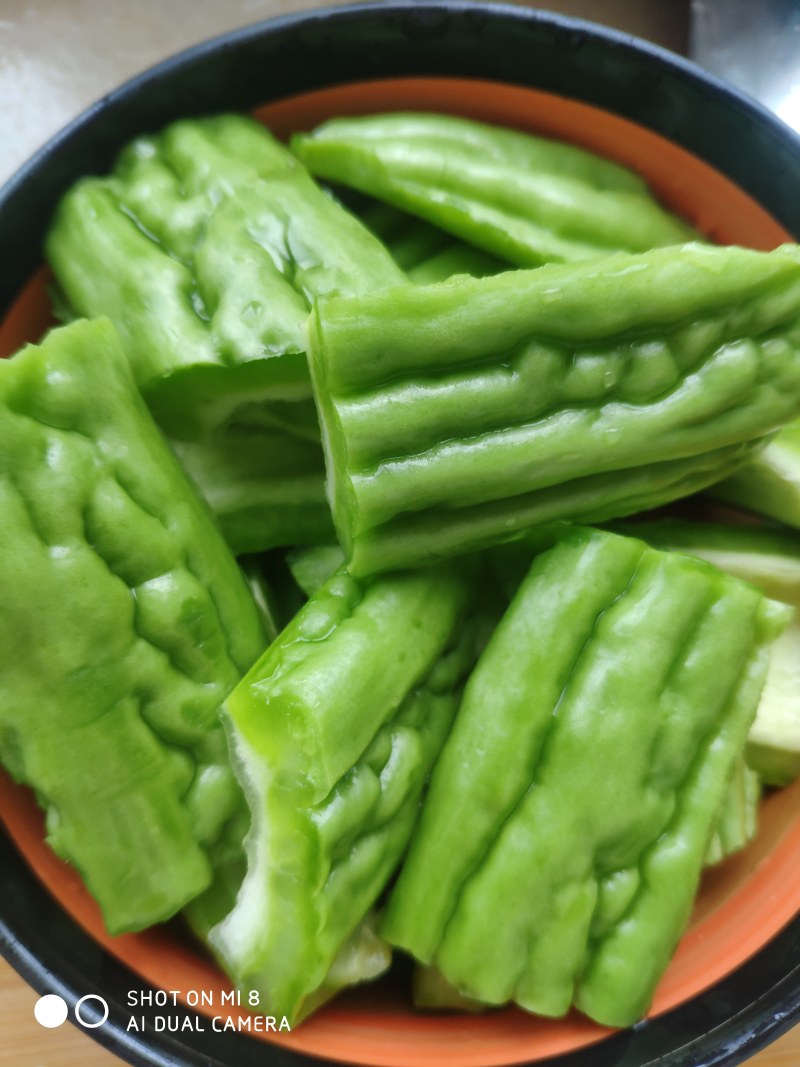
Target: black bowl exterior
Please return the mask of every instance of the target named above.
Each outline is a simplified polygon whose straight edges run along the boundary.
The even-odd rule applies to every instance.
[[[502,4],[441,0],[422,4],[394,2],[318,10],[261,23],[197,46],[142,74],[96,103],[39,151],[0,192],[0,319],[42,259],[42,240],[58,199],[79,176],[107,171],[119,150],[134,136],[157,130],[176,118],[252,108],[306,91],[378,78],[436,76],[495,80],[562,95],[615,113],[672,140],[731,178],[791,233],[800,236],[800,141],[790,129],[754,102],[669,52],[619,33],[581,21]],[[149,1011],[129,1008],[128,995],[151,989],[93,941],[43,889],[6,836],[0,835],[0,951],[37,991],[60,993],[72,1009],[82,995],[97,994],[110,1004],[107,1023],[86,1032],[127,1061],[150,1067],[295,1067],[323,1062],[229,1032],[140,1033],[125,1030],[131,1015]],[[800,1019],[800,916],[751,960],[709,991],[670,1012],[587,1049],[537,1062],[537,1067],[723,1067],[741,1063]],[[169,1006],[170,1016],[191,1019],[191,1013]]]

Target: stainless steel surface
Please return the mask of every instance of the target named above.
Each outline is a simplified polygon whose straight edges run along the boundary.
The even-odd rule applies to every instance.
[[[795,0],[693,0],[690,50],[692,58],[707,70],[732,83],[768,106],[790,125],[800,131],[800,4]]]

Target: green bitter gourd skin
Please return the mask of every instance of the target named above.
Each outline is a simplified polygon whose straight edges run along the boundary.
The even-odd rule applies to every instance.
[[[440,285],[389,289],[355,298],[334,297],[320,301],[312,315],[310,353],[323,431],[334,520],[353,574],[418,564],[511,538],[527,527],[559,520],[604,521],[676,499],[720,479],[766,443],[764,437],[794,416],[800,405],[800,253],[790,245],[769,254],[697,244],[631,256],[620,254],[590,263],[543,267],[478,280],[461,278]]]
[[[773,599],[787,602],[787,592],[798,592],[800,553],[796,545],[786,545],[791,539],[770,533],[760,544],[757,530],[754,544],[750,536],[752,530],[678,520],[662,520],[657,522],[622,522],[611,526],[612,530],[623,535],[636,537],[664,551],[677,551],[702,558],[733,575],[758,586]],[[706,865],[717,864],[746,846],[755,837],[758,827],[758,808],[761,796],[760,778],[741,758],[723,805],[706,859]],[[487,553],[487,562],[498,591],[507,604],[513,599],[535,556],[555,545],[561,537],[570,535],[570,527],[555,525],[531,531],[518,541],[498,546]],[[772,646],[769,669],[756,720],[769,702],[770,679],[786,638],[797,625],[795,618]],[[419,987],[434,998],[439,990],[439,979],[427,976]],[[788,546],[796,559],[785,558]],[[757,580],[762,574],[765,579],[762,584]]]
[[[447,981],[436,967],[416,964],[412,976],[412,998],[415,1007],[424,1011],[454,1011],[476,1013],[487,1011],[490,1006],[460,993],[452,984]]]
[[[0,643],[0,754],[11,775],[34,788],[47,814],[47,837],[53,848],[81,872],[112,933],[138,929],[167,918],[210,884],[210,854],[242,800],[231,769],[218,706],[264,648],[264,634],[243,577],[208,512],[174,459],[141,400],[113,327],[108,321],[78,322],[50,333],[43,342],[0,362],[0,533],[7,550],[0,554]]]
[[[252,810],[252,827],[246,842],[248,869],[233,910],[210,934],[211,945],[241,989],[256,990],[271,1012],[297,1019],[313,1003],[337,955],[373,905],[394,870],[411,833],[424,783],[456,712],[462,679],[475,657],[474,636],[469,625],[462,625],[474,575],[471,567],[446,566],[359,582],[340,569],[310,600],[231,695],[225,704],[234,762]]]
[[[602,1025],[628,1026],[640,1018],[687,922],[712,832],[755,711],[766,672],[770,643],[785,624],[789,608],[764,599],[758,591],[696,559],[658,552],[633,539],[577,528],[537,558],[470,677],[459,712],[434,771],[417,828],[381,924],[383,936],[427,965],[435,965],[459,993],[493,1005],[512,1001],[537,1014],[561,1016],[573,1005]]]
[[[762,793],[761,780],[756,772],[749,768],[741,757],[737,762],[733,777],[724,799],[721,812],[717,818],[713,834],[704,858],[704,867],[716,866],[743,849],[755,838],[758,827],[758,808]],[[412,994],[415,1007],[429,1011],[451,1010],[474,1013],[487,1010],[487,1004],[463,994],[451,983],[447,981],[436,967],[417,964],[412,979]]]
[[[461,242],[456,242],[434,255],[422,261],[408,272],[410,280],[417,284],[428,285],[446,281],[455,276],[463,274],[478,278],[491,276],[509,270],[508,265],[480,250]]]
[[[334,529],[325,490],[324,460],[319,444],[285,432],[242,426],[228,428],[208,441],[172,442],[173,450],[213,511],[221,530],[234,554],[259,552],[276,546],[314,544],[335,539]]]
[[[401,270],[408,272],[442,251],[453,243],[452,236],[439,228],[380,201],[370,201],[358,211],[359,218],[383,243]]]
[[[344,563],[343,553],[339,545],[320,545],[311,547],[290,550],[286,558],[289,569],[295,582],[307,597],[312,597]]]
[[[320,189],[286,149],[257,123],[235,115],[177,122],[157,136],[141,138],[125,149],[110,177],[82,179],[63,197],[47,240],[47,253],[63,296],[77,313],[88,316],[107,315],[114,321],[151,411],[170,437],[187,443],[183,455],[213,505],[220,498],[212,474],[221,465],[230,488],[220,520],[237,552],[321,539],[331,527],[321,499],[323,460],[318,454],[308,481],[308,498],[297,511],[296,438],[319,435],[305,352],[305,325],[310,301],[327,292],[359,292],[368,287],[401,283],[405,277],[378,240],[357,220]],[[254,442],[255,449],[271,448],[268,496],[253,495],[252,464],[241,447],[242,432],[259,427],[287,430],[284,443]],[[297,527],[288,520],[294,507]]]
[[[800,420],[796,420],[781,430],[763,451],[731,476],[713,487],[711,491],[713,497],[800,529]]]
[[[47,241],[47,253],[62,292],[79,315],[108,315],[117,326],[137,380],[160,424],[175,436],[190,439],[233,418],[238,405],[267,399],[292,400],[311,395],[304,351],[303,327],[310,299],[331,291],[357,292],[374,285],[400,283],[404,277],[378,239],[315,184],[301,165],[260,124],[236,115],[177,122],[158,135],[137,140],[122,154],[111,176],[80,180],[62,199]]]
[[[425,114],[391,114],[358,118],[338,118],[325,123],[310,134],[299,134],[291,139],[291,148],[314,175],[354,188],[411,213],[501,259],[523,267],[593,258],[614,251],[637,252],[660,246],[679,244],[697,238],[696,232],[658,205],[642,180],[631,171],[576,147],[452,116]]]
[[[438,228],[385,204],[373,203],[358,213],[361,219],[385,245],[400,268],[417,284],[431,284],[447,280],[457,274],[468,274],[475,277],[484,277],[509,269],[510,264],[464,242],[456,240]]]
[[[758,826],[758,808],[761,797],[761,782],[757,773],[749,768],[741,757],[737,762],[732,781],[729,786],[709,845],[704,858],[704,867],[716,866],[743,849],[755,838]],[[473,1013],[486,1011],[489,1005],[459,992],[453,984],[447,981],[436,967],[417,964],[412,975],[412,996],[415,1007],[427,1011],[456,1011]]]
[[[776,529],[674,520],[663,520],[658,522],[617,524],[618,531],[640,538],[661,549],[694,555],[755,586],[772,599],[788,604],[795,609],[794,618],[773,645],[768,674],[755,721],[748,736],[747,761],[767,785],[784,786],[800,777],[800,542],[795,534]]]

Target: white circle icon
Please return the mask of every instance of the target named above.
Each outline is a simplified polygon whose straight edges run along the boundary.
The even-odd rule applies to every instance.
[[[109,1009],[107,1002],[100,996],[92,994],[88,994],[80,998],[76,1004],[74,1011],[75,1017],[79,1024],[85,1028],[96,1028],[102,1025],[108,1017]],[[97,1002],[102,1012],[101,1017],[95,1021],[85,1020],[81,1013],[81,1006],[92,1001]]]
[[[34,1006],[34,1015],[37,1022],[45,1028],[55,1028],[62,1025],[66,1021],[68,1013],[68,1006],[63,998],[54,994],[49,994],[41,997]]]

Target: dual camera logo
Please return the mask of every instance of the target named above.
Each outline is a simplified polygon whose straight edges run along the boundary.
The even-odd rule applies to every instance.
[[[37,1022],[45,1028],[55,1028],[60,1026],[67,1020],[69,1008],[66,1002],[60,995],[48,994],[41,997],[35,1004],[34,1015]],[[109,1009],[107,1002],[101,997],[93,994],[89,994],[80,998],[75,1005],[74,1014],[76,1021],[85,1028],[93,1029],[102,1025],[108,1017]]]

